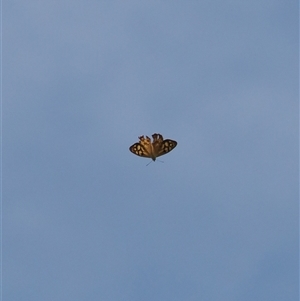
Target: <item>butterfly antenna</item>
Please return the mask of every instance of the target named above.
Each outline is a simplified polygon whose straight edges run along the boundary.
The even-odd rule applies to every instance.
[[[164,163],[165,162],[157,159],[158,162]]]
[[[152,160],[146,165],[147,167],[151,162],[152,164]]]

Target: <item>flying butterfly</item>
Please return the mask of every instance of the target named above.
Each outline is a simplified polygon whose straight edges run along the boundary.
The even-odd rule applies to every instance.
[[[145,139],[144,136],[137,137],[141,140],[140,141],[130,146],[129,150],[134,154],[143,157],[150,158],[154,161],[155,161],[157,157],[161,156],[166,154],[175,148],[177,144],[177,142],[173,140],[169,139],[167,139],[163,140],[163,136],[160,134],[154,134],[152,135],[153,139],[152,143],[151,140],[147,135]]]

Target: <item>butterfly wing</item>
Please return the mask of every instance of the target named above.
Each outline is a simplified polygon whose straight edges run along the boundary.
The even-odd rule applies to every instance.
[[[166,154],[173,150],[177,145],[177,143],[176,141],[169,139],[167,139],[163,141],[157,153],[156,157],[158,157]]]
[[[151,156],[145,147],[143,147],[143,145],[139,143],[136,143],[131,146],[130,146],[129,150],[134,154],[141,157],[151,158]]]
[[[163,136],[159,134],[154,134],[152,135],[153,139],[152,146],[153,153],[153,157],[156,158],[161,151],[163,147]]]

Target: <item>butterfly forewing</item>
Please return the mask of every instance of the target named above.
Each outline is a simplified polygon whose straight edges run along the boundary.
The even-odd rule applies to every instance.
[[[129,148],[131,152],[139,156],[144,157],[151,158],[151,155],[148,150],[144,148],[142,144],[138,143],[133,144],[130,148]]]
[[[162,156],[162,155],[166,154],[175,148],[177,144],[177,142],[173,140],[167,139],[165,140],[164,140],[158,153],[156,157]]]

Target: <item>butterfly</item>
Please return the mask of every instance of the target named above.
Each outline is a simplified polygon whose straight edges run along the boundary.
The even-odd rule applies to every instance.
[[[144,136],[137,137],[141,140],[140,141],[130,146],[129,150],[134,154],[143,157],[150,158],[154,161],[155,161],[157,157],[161,156],[166,154],[175,148],[177,144],[177,142],[173,140],[169,139],[167,139],[163,140],[163,136],[160,134],[154,134],[152,135],[153,139],[152,143],[151,140],[147,135],[145,139]]]

